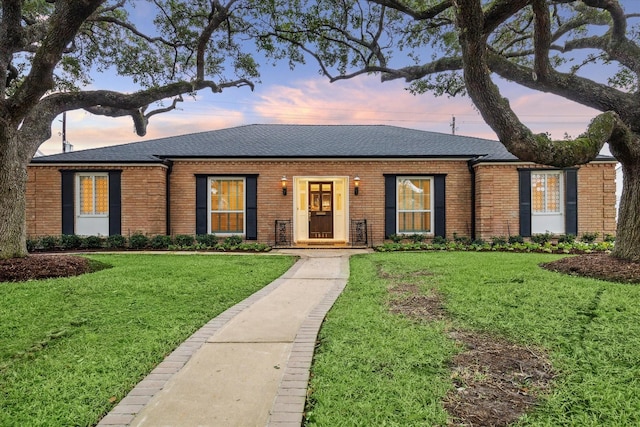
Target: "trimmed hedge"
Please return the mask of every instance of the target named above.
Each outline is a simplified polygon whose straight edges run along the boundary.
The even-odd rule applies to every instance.
[[[121,235],[114,235],[105,237],[99,236],[79,236],[75,235],[45,236],[27,239],[27,248],[29,252],[43,252],[73,250],[81,249],[86,250],[113,249],[118,250],[203,250],[230,251],[244,251],[263,252],[271,250],[271,246],[260,243],[251,243],[243,242],[242,236],[236,235],[226,237],[223,241],[219,241],[217,236],[213,234],[195,235],[177,235],[173,237],[168,235],[158,235],[150,236],[137,232],[127,238]]]
[[[539,235],[535,235],[527,242],[520,236],[511,236],[507,238],[503,236],[492,237],[490,243],[480,240],[470,241],[472,239],[455,237],[453,241],[440,237],[435,237],[431,243],[420,242],[407,235],[400,243],[396,236],[390,236],[391,241],[375,247],[373,249],[380,252],[399,251],[436,251],[440,250],[455,251],[498,251],[521,252],[533,252],[571,254],[588,253],[600,251],[605,252],[611,251],[615,244],[614,239],[610,237],[600,242],[594,242],[595,238],[591,238],[595,233],[587,233],[587,238],[582,237],[581,241],[576,241],[574,235],[560,236],[554,244],[549,233]]]

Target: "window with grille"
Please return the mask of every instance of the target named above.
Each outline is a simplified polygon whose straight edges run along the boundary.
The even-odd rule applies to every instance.
[[[77,174],[78,196],[78,214],[81,216],[107,216],[109,212],[109,184],[108,173],[101,174]]]
[[[210,212],[209,219],[209,232],[219,234],[245,234],[245,178],[223,178],[213,177],[209,179],[209,188],[210,192],[209,205]]]
[[[531,172],[531,185],[532,209],[533,213],[541,214],[546,213],[554,214],[561,213],[562,209],[562,191],[561,178],[562,176],[560,171]]]
[[[433,233],[433,179],[430,177],[396,177],[397,195],[397,233]]]

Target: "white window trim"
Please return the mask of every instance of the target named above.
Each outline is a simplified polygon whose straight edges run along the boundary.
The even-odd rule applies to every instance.
[[[247,228],[246,222],[247,218],[247,212],[246,208],[247,198],[247,188],[246,177],[240,176],[209,176],[207,182],[208,187],[207,196],[207,208],[208,212],[207,219],[207,227],[208,233],[212,233],[219,236],[229,236],[236,235],[245,236]],[[244,199],[242,212],[243,216],[242,233],[224,232],[212,231],[211,222],[211,217],[213,212],[211,204],[211,197],[212,181],[241,181],[243,182],[243,186],[244,192],[243,197]],[[238,210],[216,210],[215,213],[236,213],[241,212]]]
[[[396,230],[400,233],[407,233],[400,230],[400,213],[415,212],[430,212],[430,231],[416,232],[409,232],[412,234],[422,234],[430,236],[435,234],[434,228],[435,226],[435,215],[434,204],[435,200],[434,189],[434,176],[428,175],[422,176],[397,176],[395,184],[396,186]],[[399,186],[400,182],[408,179],[429,179],[430,183],[430,205],[431,209],[427,210],[401,210],[400,205]]]
[[[88,177],[92,178],[93,192],[93,211],[95,212],[96,197],[95,186],[95,177],[103,177],[107,178],[107,185],[109,185],[109,174],[105,172],[104,174],[99,172],[95,173],[82,172],[75,174],[76,189],[75,194],[76,213],[77,217],[86,218],[109,218],[108,206],[107,209],[107,213],[103,214],[98,214],[94,213],[90,214],[81,214],[81,190],[80,181],[81,177]]]
[[[547,170],[543,171],[532,171],[531,174],[531,214],[538,216],[551,216],[564,215],[566,201],[565,200],[564,189],[564,185],[565,175],[563,171],[555,170]],[[560,200],[559,205],[559,211],[555,211],[551,212],[546,211],[546,205],[548,192],[547,187],[547,180],[545,176],[545,211],[543,212],[534,210],[534,197],[533,193],[534,189],[533,182],[533,175],[557,175],[559,178],[559,196]]]

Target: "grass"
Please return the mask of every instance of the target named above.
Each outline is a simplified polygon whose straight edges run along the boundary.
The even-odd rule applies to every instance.
[[[566,276],[540,269],[539,263],[559,258],[555,255],[533,254],[447,252],[443,253],[380,253],[352,258],[349,284],[327,317],[320,334],[321,344],[314,359],[307,425],[330,426],[350,425],[425,426],[447,425],[447,413],[443,410],[442,400],[451,384],[448,362],[458,349],[445,333],[448,327],[488,332],[520,344],[536,345],[547,349],[557,373],[553,389],[537,409],[520,420],[519,426],[577,425],[582,426],[640,426],[640,287]],[[450,320],[418,323],[387,312],[388,287],[398,282],[418,284],[425,292],[434,287],[443,295]],[[411,274],[427,270],[434,275]]]
[[[0,284],[0,426],[14,426],[93,425],[169,353],[190,335],[215,316],[258,290],[279,276],[293,264],[293,258],[274,256],[157,255],[127,254],[123,255],[91,255],[91,259],[113,265],[110,269],[72,278]]]

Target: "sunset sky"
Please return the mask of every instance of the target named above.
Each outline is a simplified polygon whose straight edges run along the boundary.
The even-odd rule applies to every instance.
[[[199,92],[196,99],[186,97],[177,110],[152,117],[145,137],[141,138],[135,135],[131,118],[109,118],[93,115],[82,110],[68,112],[66,119],[67,140],[78,150],[249,124],[383,124],[446,133],[452,133],[452,118],[455,117],[456,134],[496,139],[495,133],[485,124],[468,98],[436,98],[429,94],[413,96],[405,89],[407,85],[402,81],[381,83],[378,76],[362,76],[349,80],[332,83],[318,74],[316,64],[310,64],[290,70],[286,62],[274,67],[270,64],[261,64],[261,81],[252,93],[248,87],[226,89],[223,93],[215,94],[204,90]],[[553,138],[562,139],[565,133],[575,137],[585,130],[588,123],[599,112],[556,96],[527,90],[512,84],[500,82],[503,93],[509,99],[513,109],[534,132],[549,132]],[[52,125],[52,138],[39,148],[46,155],[62,151],[62,115]],[[110,75],[96,76],[94,88],[109,88],[133,92],[136,88],[118,83],[110,88]],[[640,8],[640,1],[624,1],[627,12]]]

